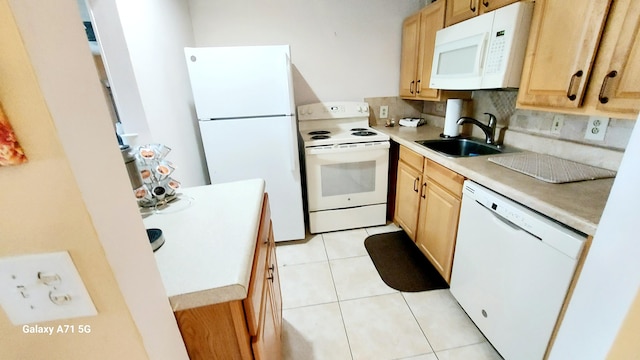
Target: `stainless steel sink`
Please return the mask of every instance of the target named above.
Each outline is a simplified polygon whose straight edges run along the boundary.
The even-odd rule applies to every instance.
[[[508,152],[518,151],[513,148],[506,148],[502,146],[491,145],[472,139],[437,139],[433,140],[419,140],[415,142],[431,150],[439,152],[449,157],[465,157],[489,155],[498,154]]]

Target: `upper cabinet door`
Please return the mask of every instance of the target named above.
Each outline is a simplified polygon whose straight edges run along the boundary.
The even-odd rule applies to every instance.
[[[418,56],[419,42],[420,12],[419,12],[405,19],[403,23],[402,38],[401,68],[400,71],[400,97],[415,97],[416,91],[416,69],[417,67],[416,60]]]
[[[444,27],[447,0],[439,0],[425,6],[418,12],[406,18],[403,23],[401,64],[400,75],[400,97],[407,99],[441,101],[451,98],[469,99],[472,94],[468,91],[445,91],[429,88],[435,45],[436,32]]]
[[[480,0],[479,5],[478,4],[479,8],[481,14],[489,12],[505,6],[509,5],[518,1],[519,0]]]
[[[421,99],[428,100],[434,99],[438,100],[439,91],[436,89],[429,88],[433,58],[435,47],[435,39],[437,31],[444,27],[445,9],[445,1],[438,1],[422,9],[420,23],[420,42],[418,58],[417,81],[417,97]]]
[[[596,74],[594,80],[598,90],[597,109],[607,112],[626,113],[634,115],[640,111],[640,0],[621,0],[614,2],[609,18],[602,47],[599,53],[597,63],[603,63],[602,69]],[[607,49],[613,45],[613,50]]]
[[[607,16],[612,0],[594,0],[590,1],[574,0],[553,1],[549,0],[537,0],[535,4],[529,41],[527,49],[518,101],[519,104],[544,107],[576,108],[581,106]]]
[[[448,0],[446,8],[446,18],[445,23],[447,27],[478,15],[486,13],[511,4],[516,2],[519,0]]]
[[[468,19],[475,16],[479,14],[479,0],[447,0],[445,26],[449,26]]]

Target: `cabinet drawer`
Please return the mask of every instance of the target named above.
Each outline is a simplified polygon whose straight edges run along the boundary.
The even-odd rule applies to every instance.
[[[425,160],[426,165],[425,173],[430,179],[439,184],[454,195],[460,198],[462,195],[462,186],[464,179],[464,177],[437,163],[430,160]]]
[[[251,278],[247,298],[243,300],[246,314],[248,328],[250,336],[255,336],[258,332],[260,316],[260,311],[265,284],[265,280],[267,276],[267,265],[269,250],[270,216],[270,211],[266,193],[263,202],[262,215],[259,227],[255,253],[252,268]]]
[[[404,146],[400,146],[399,156],[400,160],[420,171],[423,169],[423,156],[410,150]]]

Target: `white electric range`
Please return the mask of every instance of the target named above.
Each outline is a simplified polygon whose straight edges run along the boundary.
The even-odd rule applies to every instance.
[[[369,127],[369,105],[364,102],[330,102],[298,106],[299,130],[304,144],[309,222],[310,233],[315,233],[386,224],[386,211],[389,153],[389,137]]]

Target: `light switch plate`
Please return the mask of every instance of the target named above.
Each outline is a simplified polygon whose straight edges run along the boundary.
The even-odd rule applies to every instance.
[[[52,253],[24,255],[0,259],[0,304],[13,324],[18,325],[79,317],[98,315],[95,307],[67,251]]]
[[[607,128],[609,121],[609,117],[595,116],[590,116],[589,120],[585,134],[585,139],[590,140],[600,141],[604,141],[605,136]]]

